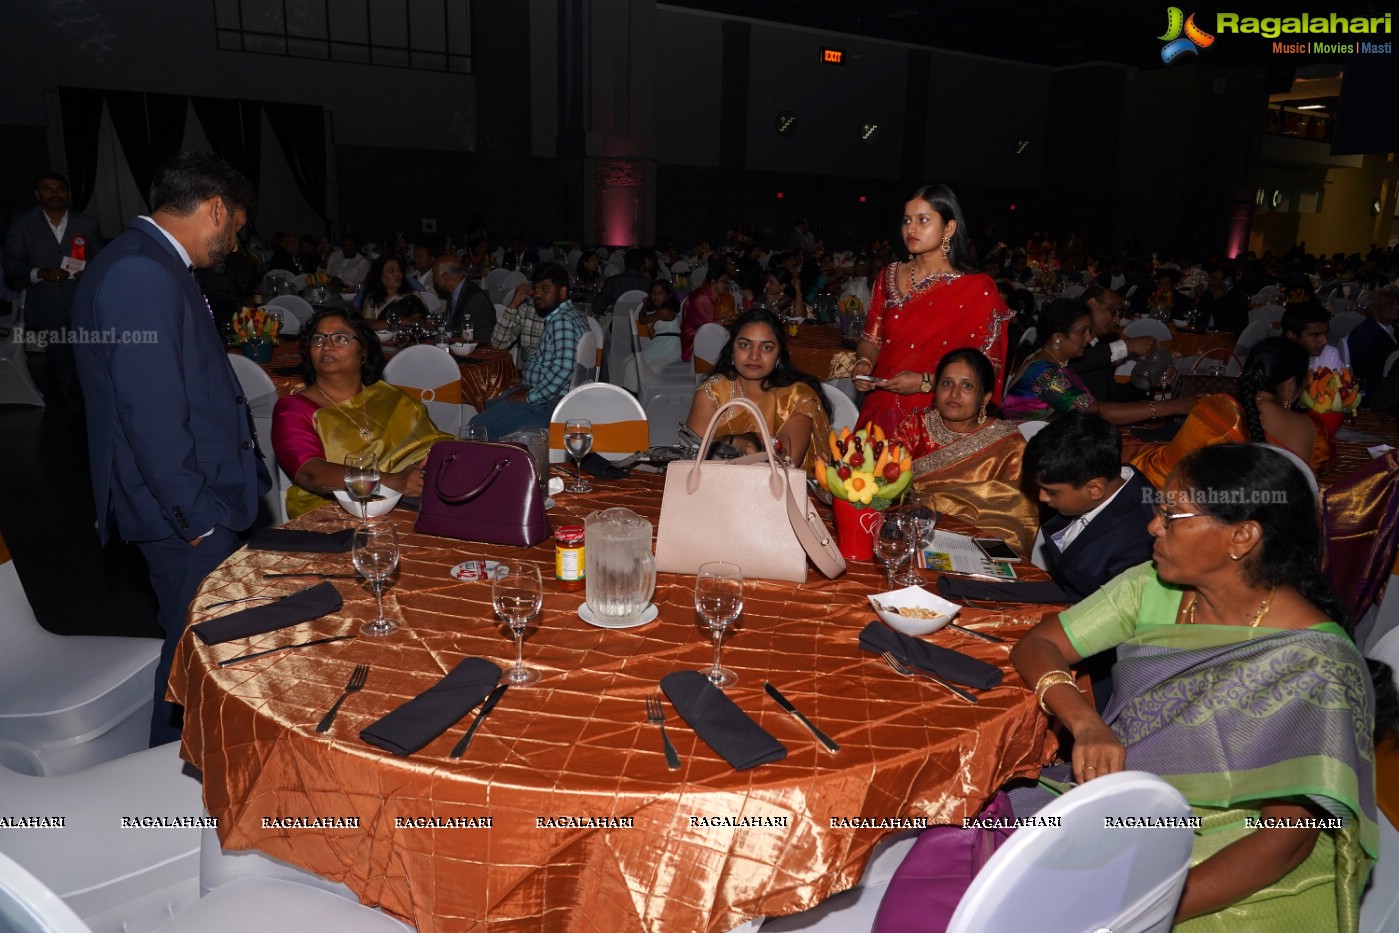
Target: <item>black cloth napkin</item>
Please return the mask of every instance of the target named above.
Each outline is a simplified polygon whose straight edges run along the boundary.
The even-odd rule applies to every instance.
[[[598,479],[609,480],[624,478],[629,475],[627,471],[613,466],[611,462],[597,453],[590,453],[581,461],[582,468],[588,475]]]
[[[948,598],[1004,603],[1074,603],[1074,599],[1054,583],[1039,581],[994,582],[963,578],[944,574],[937,579],[937,589]]]
[[[333,532],[320,532],[275,528],[267,528],[256,532],[248,542],[248,548],[255,550],[288,551],[326,553],[341,553],[350,551],[353,546],[354,528]]]
[[[951,682],[980,689],[991,689],[1002,683],[1003,673],[999,668],[956,651],[940,647],[896,631],[877,620],[869,623],[861,632],[859,640],[861,649],[877,654],[887,651],[909,666],[921,669]]]
[[[193,630],[204,643],[212,645],[273,631],[318,618],[339,610],[343,603],[342,597],[331,582],[322,582],[266,605],[252,607],[194,625]]]
[[[429,689],[398,707],[361,731],[360,736],[365,742],[403,757],[420,750],[450,728],[468,712],[481,703],[488,693],[497,686],[502,672],[499,666],[482,658],[469,657],[462,661]]]
[[[722,757],[736,770],[744,770],[763,764],[784,759],[788,750],[770,734],[759,726],[700,672],[687,670],[670,673],[659,684],[680,715],[708,746]]]

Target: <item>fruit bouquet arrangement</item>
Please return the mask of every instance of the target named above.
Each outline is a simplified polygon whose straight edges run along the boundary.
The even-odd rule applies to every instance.
[[[232,320],[231,330],[238,342],[243,343],[259,339],[271,341],[275,341],[280,333],[281,321],[264,307],[252,308],[245,307],[236,313]]]
[[[1318,413],[1336,412],[1353,412],[1358,408],[1361,398],[1361,392],[1358,382],[1349,368],[1332,369],[1327,367],[1321,367],[1311,372],[1301,393],[1300,400],[1303,406]]]
[[[849,316],[862,314],[864,311],[864,301],[859,295],[852,292],[846,295],[841,300],[839,306],[840,314]]]
[[[837,499],[843,500],[858,509],[870,508],[883,511],[909,486],[912,474],[912,458],[908,450],[887,438],[878,424],[852,432],[845,426],[839,432],[831,431],[828,438],[832,462],[817,461],[815,479]]]
[[[304,276],[307,287],[315,289],[323,289],[328,287],[330,283],[330,276],[322,269]]]

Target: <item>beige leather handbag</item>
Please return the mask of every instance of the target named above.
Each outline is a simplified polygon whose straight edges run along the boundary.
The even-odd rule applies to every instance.
[[[805,472],[778,464],[768,432],[762,431],[766,452],[728,461],[705,461],[720,419],[729,408],[745,407],[760,426],[765,420],[754,402],[738,397],[719,407],[706,430],[695,461],[674,461],[668,465],[657,537],[656,566],[658,572],[694,574],[703,563],[723,560],[739,565],[745,578],[806,582],[808,554],[824,576],[835,578],[846,570],[845,562],[824,522],[808,499]]]

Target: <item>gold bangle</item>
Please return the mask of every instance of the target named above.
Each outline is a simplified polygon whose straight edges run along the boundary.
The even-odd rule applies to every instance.
[[[1056,669],[1052,669],[1044,674],[1036,683],[1034,690],[1037,696],[1040,694],[1046,680],[1057,675],[1061,677],[1068,676],[1072,681],[1072,675],[1067,671]]]
[[[1157,414],[1154,400],[1148,400],[1149,408],[1149,416],[1151,420],[1155,420],[1157,418]]]
[[[1076,683],[1073,675],[1063,671],[1052,671],[1041,677],[1037,684],[1035,690],[1039,706],[1046,715],[1053,715],[1045,703],[1045,698],[1048,689],[1060,684],[1074,685]]]

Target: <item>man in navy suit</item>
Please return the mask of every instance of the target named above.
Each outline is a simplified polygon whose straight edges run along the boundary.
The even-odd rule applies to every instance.
[[[253,193],[247,181],[220,157],[207,153],[179,152],[158,170],[151,188],[152,215],[139,217],[89,266],[74,298],[74,325],[109,335],[109,339],[77,345],[79,372],[87,400],[90,464],[100,536],[104,543],[115,534],[138,546],[147,560],[165,642],[156,676],[152,745],[179,739],[179,710],[164,699],[174,648],[184,630],[188,608],[202,579],[238,547],[237,534],[252,525],[267,474],[256,457],[247,408],[210,309],[195,280],[193,270],[217,265],[236,248],[236,235],[252,209]]]
[[[83,277],[85,263],[94,259],[102,245],[100,228],[96,219],[70,208],[70,188],[65,176],[50,171],[37,180],[34,194],[39,205],[16,217],[7,234],[4,252],[5,275],[12,289],[25,291],[25,320],[28,330],[43,334],[49,370],[74,416],[82,414],[82,402],[72,346],[62,331],[71,324],[70,312],[78,281]]]
[[[1346,339],[1353,371],[1368,392],[1373,392],[1383,381],[1383,366],[1390,355],[1399,350],[1399,334],[1394,330],[1399,322],[1399,293],[1389,287],[1376,292],[1368,309],[1369,316],[1352,330]]]
[[[1023,456],[1023,475],[1039,488],[1039,499],[1057,513],[1043,523],[1033,551],[1056,583],[1078,602],[1124,571],[1151,559],[1154,540],[1147,529],[1154,515],[1156,491],[1137,471],[1121,462],[1121,439],[1118,429],[1100,417],[1075,410],[1058,417],[1029,441]],[[1111,669],[1116,652],[1106,652],[1084,660],[1082,667],[1090,675],[1098,708],[1105,709],[1111,692]]]

